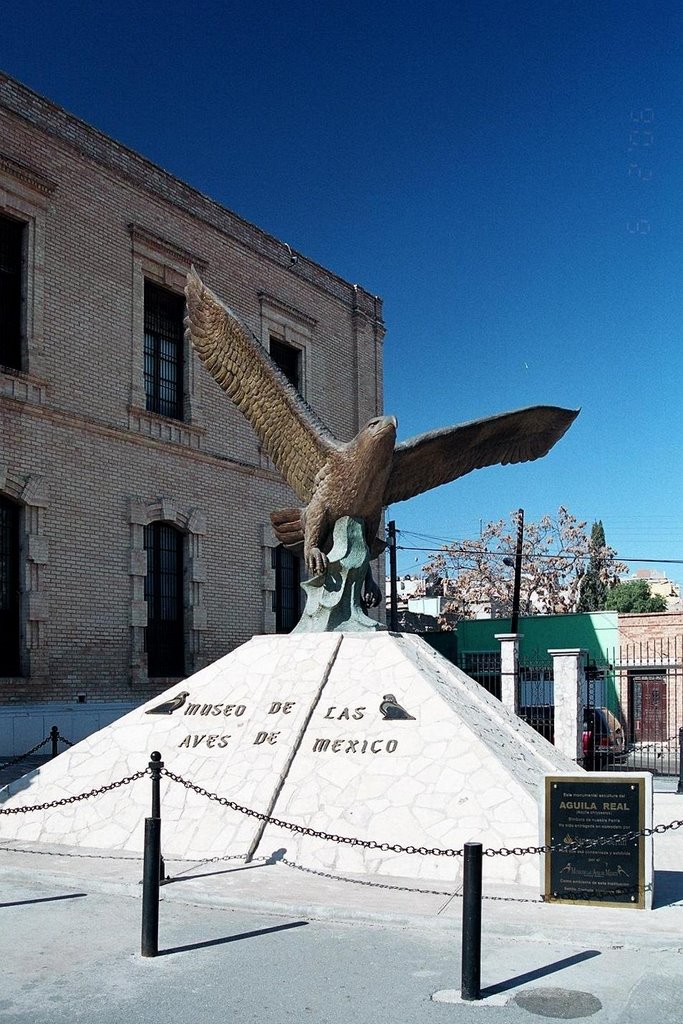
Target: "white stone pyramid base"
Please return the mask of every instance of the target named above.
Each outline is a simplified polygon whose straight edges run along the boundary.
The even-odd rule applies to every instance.
[[[577,773],[577,766],[417,636],[383,633],[259,636],[1,791],[2,807],[38,804],[96,788],[145,768],[153,750],[159,750],[169,771],[246,807],[320,831],[401,846],[457,849],[470,840],[491,848],[538,845],[542,780],[545,774]],[[227,854],[267,856],[278,850],[301,866],[317,870],[455,881],[460,877],[462,858],[385,852],[294,833],[220,806],[167,779],[162,779],[162,845],[165,856],[198,860]],[[0,838],[140,852],[143,846],[144,819],[150,812],[151,782],[146,778],[93,799],[45,811],[0,817]],[[491,857],[486,864],[486,879],[537,884],[540,873],[537,857]],[[183,705],[168,715],[146,713],[184,692]],[[398,704],[411,718],[384,718],[381,708]]]

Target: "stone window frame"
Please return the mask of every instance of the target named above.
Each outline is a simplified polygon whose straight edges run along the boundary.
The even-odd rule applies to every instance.
[[[267,634],[277,634],[276,597],[276,583],[275,554],[277,548],[281,546],[281,542],[277,538],[270,523],[263,523],[261,527],[262,573],[262,592],[263,596],[262,609],[262,631]],[[306,602],[306,595],[301,585],[308,578],[302,559],[301,564],[300,595],[300,609],[302,613]]]
[[[153,522],[167,522],[185,534],[183,600],[185,614],[184,635],[187,675],[191,675],[200,668],[204,633],[207,628],[206,588],[207,574],[203,551],[206,523],[206,516],[199,508],[182,509],[170,498],[163,497],[148,501],[131,497],[129,511],[130,535],[131,622],[131,645],[130,674],[132,685],[148,687],[151,681],[147,669],[147,656],[144,650],[144,630],[147,624],[147,606],[144,594],[145,579],[147,574],[147,554],[144,547],[144,527]],[[154,677],[154,685],[164,689],[163,679]],[[168,679],[168,686],[172,684],[178,677]]]
[[[48,619],[48,604],[45,582],[46,567],[49,563],[49,550],[48,539],[45,535],[45,520],[48,503],[45,482],[40,475],[23,475],[11,471],[7,465],[0,464],[0,492],[21,507],[19,565],[21,584],[20,609],[21,637],[21,675],[14,677],[3,677],[0,682],[3,687],[16,684],[20,685],[48,677],[48,658],[45,642],[45,624]]]
[[[193,264],[202,276],[208,265],[207,260],[135,223],[131,223],[128,228],[131,240],[132,278],[131,353],[130,395],[128,411],[128,425],[130,430],[156,439],[175,443],[198,450],[202,447],[204,434],[200,397],[201,379],[198,357],[184,342],[183,363],[183,419],[170,418],[147,410],[144,379],[144,284],[146,280],[183,296],[188,271]]]
[[[306,400],[312,378],[313,358],[312,360],[313,338],[318,321],[287,303],[262,290],[258,294],[260,312],[261,344],[269,354],[271,336],[289,346],[297,349],[300,353],[299,378],[299,393]],[[258,444],[260,468],[274,469],[260,442]]]
[[[271,336],[289,346],[298,350],[300,355],[299,392],[306,399],[309,388],[312,370],[312,344],[314,332],[318,321],[287,303],[261,290],[258,294],[260,308],[261,342],[268,353],[270,349],[270,340]]]
[[[262,528],[261,548],[262,552],[262,631],[267,634],[276,634],[275,596],[276,590],[274,560],[274,551],[280,543],[276,536],[270,523],[263,523]]]
[[[0,369],[0,394],[37,405],[45,404],[47,395],[47,384],[45,380],[44,317],[46,241],[46,227],[51,195],[57,187],[56,183],[37,170],[0,153],[0,213],[22,222],[25,226],[22,261],[22,370]]]

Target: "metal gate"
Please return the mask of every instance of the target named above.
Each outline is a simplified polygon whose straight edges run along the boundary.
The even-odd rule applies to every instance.
[[[646,770],[658,775],[679,775],[679,731],[683,724],[683,637],[653,639],[645,642],[627,643],[612,651],[603,665],[587,666],[587,706],[608,709],[624,733],[623,751],[617,750],[606,767],[621,770]]]

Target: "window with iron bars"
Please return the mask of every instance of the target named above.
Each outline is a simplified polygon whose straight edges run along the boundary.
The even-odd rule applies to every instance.
[[[148,660],[148,673],[149,677],[183,676],[185,672],[183,593],[183,562],[184,540],[183,534],[169,523],[154,522],[144,527],[144,546],[147,553],[147,574],[145,580],[145,598],[147,605],[147,626],[145,632],[145,649]]]
[[[19,531],[20,507],[5,497],[0,495],[0,636],[3,640],[0,644],[0,676],[7,677],[21,675],[20,639],[20,536]]]
[[[284,546],[280,545],[272,550],[272,566],[275,571],[275,591],[273,597],[273,610],[275,614],[276,621],[275,625],[277,633],[290,633],[298,622],[301,614],[301,591],[300,587],[301,573],[301,560]]]
[[[144,377],[147,410],[170,418],[183,419],[183,396],[184,300],[182,296],[163,288],[145,279],[144,292]]]
[[[0,216],[0,364],[11,369],[22,370],[22,325],[23,251],[25,225],[20,221],[4,216]]]

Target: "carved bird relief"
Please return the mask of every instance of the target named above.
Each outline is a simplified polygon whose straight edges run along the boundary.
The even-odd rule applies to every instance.
[[[189,691],[183,691],[174,698],[166,701],[159,705],[147,710],[145,714],[160,715],[164,714],[169,715],[182,708],[185,703],[186,699],[189,695]]]
[[[379,708],[381,714],[384,720],[415,720],[415,717],[408,713],[396,700],[394,694],[385,694]]]
[[[249,421],[264,448],[303,506],[272,512],[271,518],[277,538],[287,547],[301,552],[311,576],[325,572],[334,523],[344,515],[364,520],[366,540],[373,557],[386,546],[377,536],[383,508],[486,466],[531,461],[544,456],[569,427],[579,411],[539,405],[422,434],[396,445],[397,420],[392,416],[376,416],[349,442],[338,441],[284,376],[257,339],[203,282],[193,268],[187,278],[186,334],[205,366]],[[369,604],[378,603],[379,590],[375,586],[366,596]]]

